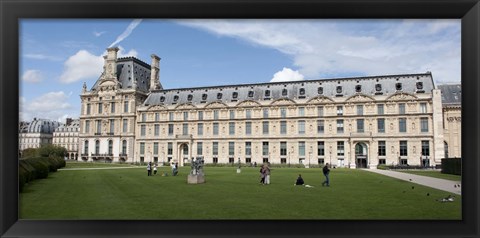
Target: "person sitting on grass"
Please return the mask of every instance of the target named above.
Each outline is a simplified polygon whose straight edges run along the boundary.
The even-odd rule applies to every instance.
[[[295,184],[293,185],[304,185],[304,181],[302,177],[301,178],[301,174],[300,173],[297,179]]]

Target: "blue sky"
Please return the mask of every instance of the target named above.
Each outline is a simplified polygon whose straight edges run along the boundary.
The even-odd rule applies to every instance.
[[[171,20],[135,19],[41,20],[20,20],[20,119],[28,121],[35,117],[63,121],[67,117],[78,118],[80,109],[79,95],[84,81],[90,89],[101,73],[106,47],[115,46],[120,47],[119,56],[134,56],[150,65],[150,55],[155,54],[162,58],[160,65],[160,81],[165,89],[173,88],[299,80],[393,74],[423,73],[431,70],[436,84],[460,83],[460,20]]]

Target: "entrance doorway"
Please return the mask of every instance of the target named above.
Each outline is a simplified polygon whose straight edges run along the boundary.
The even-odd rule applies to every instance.
[[[368,149],[365,143],[361,142],[359,143],[357,143],[355,147],[356,166],[358,168],[367,168],[368,156]]]
[[[181,164],[189,163],[189,147],[187,143],[182,143],[184,144],[181,144],[179,149],[180,151],[178,159],[178,160],[180,164],[180,161],[184,162]]]

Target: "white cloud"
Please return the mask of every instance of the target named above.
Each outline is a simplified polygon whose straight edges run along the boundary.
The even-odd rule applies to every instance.
[[[109,48],[113,46],[114,46],[122,41],[129,36],[136,27],[141,23],[142,19],[137,19],[133,20],[122,34],[120,34],[114,42],[110,44]]]
[[[100,32],[94,31],[93,34],[95,37],[99,37],[104,34],[106,33],[106,31],[102,31]]]
[[[432,71],[436,82],[460,82],[460,20],[318,20],[179,20],[179,24],[201,29],[218,35],[237,38],[253,44],[274,49],[291,57],[294,65],[300,73],[311,79],[334,77],[414,73],[423,73],[427,71]]]
[[[80,50],[74,55],[70,57],[65,61],[64,66],[64,70],[60,78],[60,82],[65,83],[70,83],[91,78],[97,78],[101,75],[103,68],[103,63],[104,61],[102,56],[96,56],[85,50]]]
[[[292,69],[283,67],[282,71],[278,71],[278,72],[274,74],[273,79],[272,77],[271,82],[275,82],[292,81],[297,81],[304,80],[304,76],[297,71],[293,71]]]
[[[61,60],[61,59],[62,58],[53,56],[41,54],[25,54],[24,57],[29,59],[46,60],[58,61]]]
[[[118,46],[119,50],[118,53],[118,57],[127,57],[129,56],[136,57],[138,56],[138,52],[134,49],[132,49],[127,52],[125,52],[125,50],[122,46]],[[106,52],[105,53],[106,55]]]
[[[22,80],[26,82],[35,83],[41,82],[43,79],[42,73],[38,70],[29,70],[25,71],[22,77]]]
[[[78,108],[73,107],[67,100],[71,97],[65,94],[62,90],[57,92],[50,92],[42,95],[29,101],[23,97],[20,98],[20,116],[21,120],[28,121],[35,117],[48,119],[60,121],[66,115],[72,117],[78,117]]]

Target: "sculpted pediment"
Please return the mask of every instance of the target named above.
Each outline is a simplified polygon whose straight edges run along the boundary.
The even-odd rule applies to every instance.
[[[417,99],[417,97],[413,95],[406,93],[398,93],[393,95],[386,99],[391,101],[404,100],[413,100]]]
[[[175,107],[177,109],[195,109],[196,107],[190,103],[183,103],[185,104],[180,104]]]
[[[293,105],[297,104],[292,100],[287,98],[282,98],[275,100],[270,104],[273,105]]]
[[[213,101],[215,102],[207,103],[209,104],[205,105],[205,108],[220,108],[227,107],[227,105],[223,103],[218,101]]]
[[[255,101],[250,100],[247,100],[243,101],[239,103],[236,105],[237,107],[248,106],[260,106],[261,104]]]
[[[163,105],[152,105],[148,107],[147,110],[157,111],[158,110],[165,110],[168,108]]]
[[[318,103],[329,103],[334,102],[333,100],[325,96],[317,96],[319,97],[315,97],[309,100],[307,103],[317,104]]]
[[[346,99],[346,102],[367,102],[376,101],[371,97],[366,95],[360,94],[356,94],[358,95],[354,95]]]

